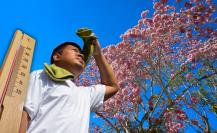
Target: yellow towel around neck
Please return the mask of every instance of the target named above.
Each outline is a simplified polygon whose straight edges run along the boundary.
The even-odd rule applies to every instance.
[[[45,63],[44,64],[44,70],[52,80],[57,81],[64,81],[69,79],[73,80],[74,78],[73,74],[65,69],[62,68],[55,65],[56,64],[49,65]]]

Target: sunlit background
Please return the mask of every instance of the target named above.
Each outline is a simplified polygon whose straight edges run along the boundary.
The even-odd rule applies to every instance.
[[[42,69],[44,61],[49,63],[50,55],[54,47],[61,43],[65,41],[74,41],[78,43],[83,47],[83,42],[75,33],[78,28],[84,27],[88,27],[94,30],[99,39],[103,48],[111,44],[117,44],[120,40],[120,35],[130,28],[137,24],[137,22],[140,17],[140,13],[145,9],[152,6],[152,1],[147,2],[144,0],[103,0],[90,0],[92,1],[84,0],[75,1],[71,0],[10,0],[6,1],[0,1],[0,47],[1,45],[0,60],[1,64],[11,41],[13,35],[17,28],[19,29],[36,39],[36,46],[33,60],[32,69],[31,71],[38,69]]]

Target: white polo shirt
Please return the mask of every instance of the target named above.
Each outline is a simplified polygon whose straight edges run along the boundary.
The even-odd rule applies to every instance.
[[[81,86],[77,86],[70,80],[63,82],[56,82],[50,79],[46,73],[42,70],[38,70],[31,73],[27,95],[24,107],[28,113],[31,119],[27,132],[28,133],[87,133],[89,128],[89,121],[90,111],[99,111],[102,107],[105,91],[105,85],[100,84],[94,85],[87,87]]]

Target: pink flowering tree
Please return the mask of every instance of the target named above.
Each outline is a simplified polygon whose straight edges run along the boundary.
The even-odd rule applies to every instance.
[[[156,0],[153,4],[154,12],[151,13],[147,10],[142,12],[141,18],[135,26],[121,35],[122,41],[115,45],[110,45],[102,50],[106,58],[111,65],[116,75],[120,89],[118,93],[104,104],[104,111],[96,113],[95,118],[98,119],[97,122],[92,122],[91,131],[96,132],[125,132],[129,133],[144,132],[177,132],[184,131],[190,128],[193,130],[201,132],[211,132],[216,130],[217,104],[217,19],[214,18],[215,8],[214,3],[210,0],[196,0],[184,1],[178,0],[169,2],[166,0]],[[77,81],[79,85],[90,85],[100,83],[100,76],[94,60],[92,58],[84,73]]]

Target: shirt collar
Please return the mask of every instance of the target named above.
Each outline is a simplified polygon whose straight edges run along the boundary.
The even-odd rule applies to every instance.
[[[73,88],[77,87],[74,82],[73,82],[69,79],[64,81],[66,82],[66,83],[69,87]]]

